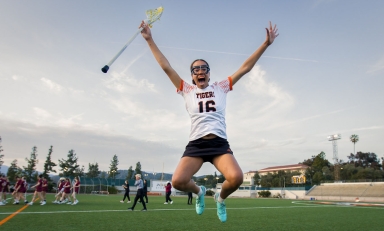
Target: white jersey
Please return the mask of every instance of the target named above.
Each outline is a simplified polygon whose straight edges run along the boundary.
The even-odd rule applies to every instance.
[[[191,130],[189,140],[192,141],[200,138],[211,133],[216,135],[224,139],[227,139],[225,118],[226,100],[227,93],[232,90],[232,80],[230,76],[227,79],[220,82],[216,82],[208,86],[204,89],[201,89],[194,85],[190,85],[184,81],[181,82],[180,89],[177,89],[177,93],[183,96],[186,104],[186,108],[191,118]]]

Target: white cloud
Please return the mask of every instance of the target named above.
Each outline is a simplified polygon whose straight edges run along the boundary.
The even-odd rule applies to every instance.
[[[246,80],[246,88],[249,93],[257,96],[259,104],[263,104],[258,111],[260,113],[264,113],[267,111],[274,109],[280,109],[284,108],[285,109],[291,107],[294,103],[293,97],[288,93],[286,92],[274,82],[268,82],[265,76],[267,72],[263,71],[257,64],[251,71]],[[267,103],[265,106],[265,101]]]
[[[24,77],[16,75],[13,75],[11,78],[16,81],[19,81],[24,79]]]
[[[57,119],[57,124],[61,127],[75,127],[79,126],[79,124],[78,122],[82,121],[84,113],[80,113],[82,114],[75,115],[68,118],[62,118],[58,120]]]
[[[61,92],[64,88],[60,85],[56,83],[51,80],[45,78],[41,78],[41,80],[45,86],[49,88],[51,90],[55,92]]]
[[[138,80],[133,76],[122,73],[112,72],[112,78],[109,79],[105,81],[104,85],[109,89],[116,91],[120,93],[136,93],[140,91],[144,91],[157,92],[157,91],[154,84],[149,82],[147,79],[142,79]]]
[[[51,116],[51,114],[47,111],[43,109],[36,107],[33,108],[33,109],[36,116],[41,119],[45,119],[43,120],[50,118]]]
[[[374,65],[367,70],[367,73],[370,74],[371,74],[383,71],[384,69],[384,57],[383,57],[377,61]]]

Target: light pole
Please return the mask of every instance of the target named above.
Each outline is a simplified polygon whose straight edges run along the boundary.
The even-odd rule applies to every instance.
[[[68,170],[69,171],[68,167],[66,167],[63,169],[64,173],[65,178],[67,175]]]
[[[338,158],[338,151],[337,144],[337,140],[341,139],[341,135],[339,134],[336,134],[328,136],[328,141],[332,141],[333,147],[333,152],[334,168],[334,172],[335,182],[338,182],[340,177]]]
[[[206,181],[209,179],[205,177],[204,179],[205,183],[204,186],[206,186]]]

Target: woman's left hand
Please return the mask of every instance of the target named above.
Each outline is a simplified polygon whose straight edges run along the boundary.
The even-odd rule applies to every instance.
[[[272,28],[272,24],[273,23],[269,22],[270,26],[269,24],[269,28],[270,29],[266,28],[267,32],[266,40],[268,45],[270,45],[274,42],[275,38],[279,35],[277,32],[278,30],[276,24]]]

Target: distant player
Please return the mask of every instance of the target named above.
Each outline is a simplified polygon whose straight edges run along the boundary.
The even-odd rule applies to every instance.
[[[141,178],[141,174],[136,174],[135,177],[136,178],[135,185],[137,188],[137,193],[135,197],[134,202],[132,207],[128,208],[129,211],[133,211],[135,207],[138,200],[140,199],[141,202],[143,206],[143,209],[140,211],[147,211],[146,204],[144,203],[143,194],[143,186],[144,188],[143,182]]]
[[[16,176],[15,179],[15,185],[14,185],[12,194],[11,194],[13,198],[13,202],[14,200],[13,204],[17,204],[19,203],[18,200],[18,194],[17,192],[19,185],[18,185],[20,177],[18,176]]]
[[[65,182],[65,178],[61,177],[57,184],[58,185],[57,189],[57,193],[55,197],[55,201],[53,201],[54,204],[58,204],[60,203],[60,199],[62,196],[64,190],[63,186],[64,188]]]
[[[3,185],[3,189],[2,191],[3,195],[2,199],[2,203],[5,204],[7,203],[7,191],[9,194],[10,190],[10,183],[7,176],[4,175],[3,178],[4,180]]]
[[[37,178],[38,181],[37,181],[36,185],[35,185],[30,188],[35,188],[35,191],[32,199],[29,205],[33,205],[33,203],[37,196],[40,200],[40,204],[43,205],[47,204],[46,203],[42,195],[43,180],[43,176],[41,175],[40,174]]]
[[[74,180],[74,182],[72,188],[73,193],[72,194],[73,201],[72,205],[75,205],[79,203],[79,202],[76,197],[76,196],[79,192],[80,186],[80,181],[78,176],[76,176]]]
[[[126,182],[122,185],[123,189],[124,187],[125,193],[123,197],[123,198],[124,199],[119,202],[124,203],[126,197],[128,199],[127,203],[131,203],[129,194],[130,190],[129,185],[129,181],[127,180],[124,181]]]
[[[62,196],[60,200],[59,204],[63,204],[68,202],[68,204],[71,204],[70,199],[71,187],[71,183],[69,178],[67,178],[69,177],[65,178],[65,183],[64,183]]]
[[[2,174],[0,174],[0,206],[5,205],[5,203],[3,201],[3,189],[5,181]]]
[[[42,196],[45,203],[46,201],[46,195],[48,188],[48,182],[47,180],[43,175],[42,180]]]
[[[168,204],[168,202],[171,204],[173,204],[173,200],[170,198],[172,186],[170,182],[168,181],[167,180],[165,188],[166,198],[166,202],[163,204]]]

